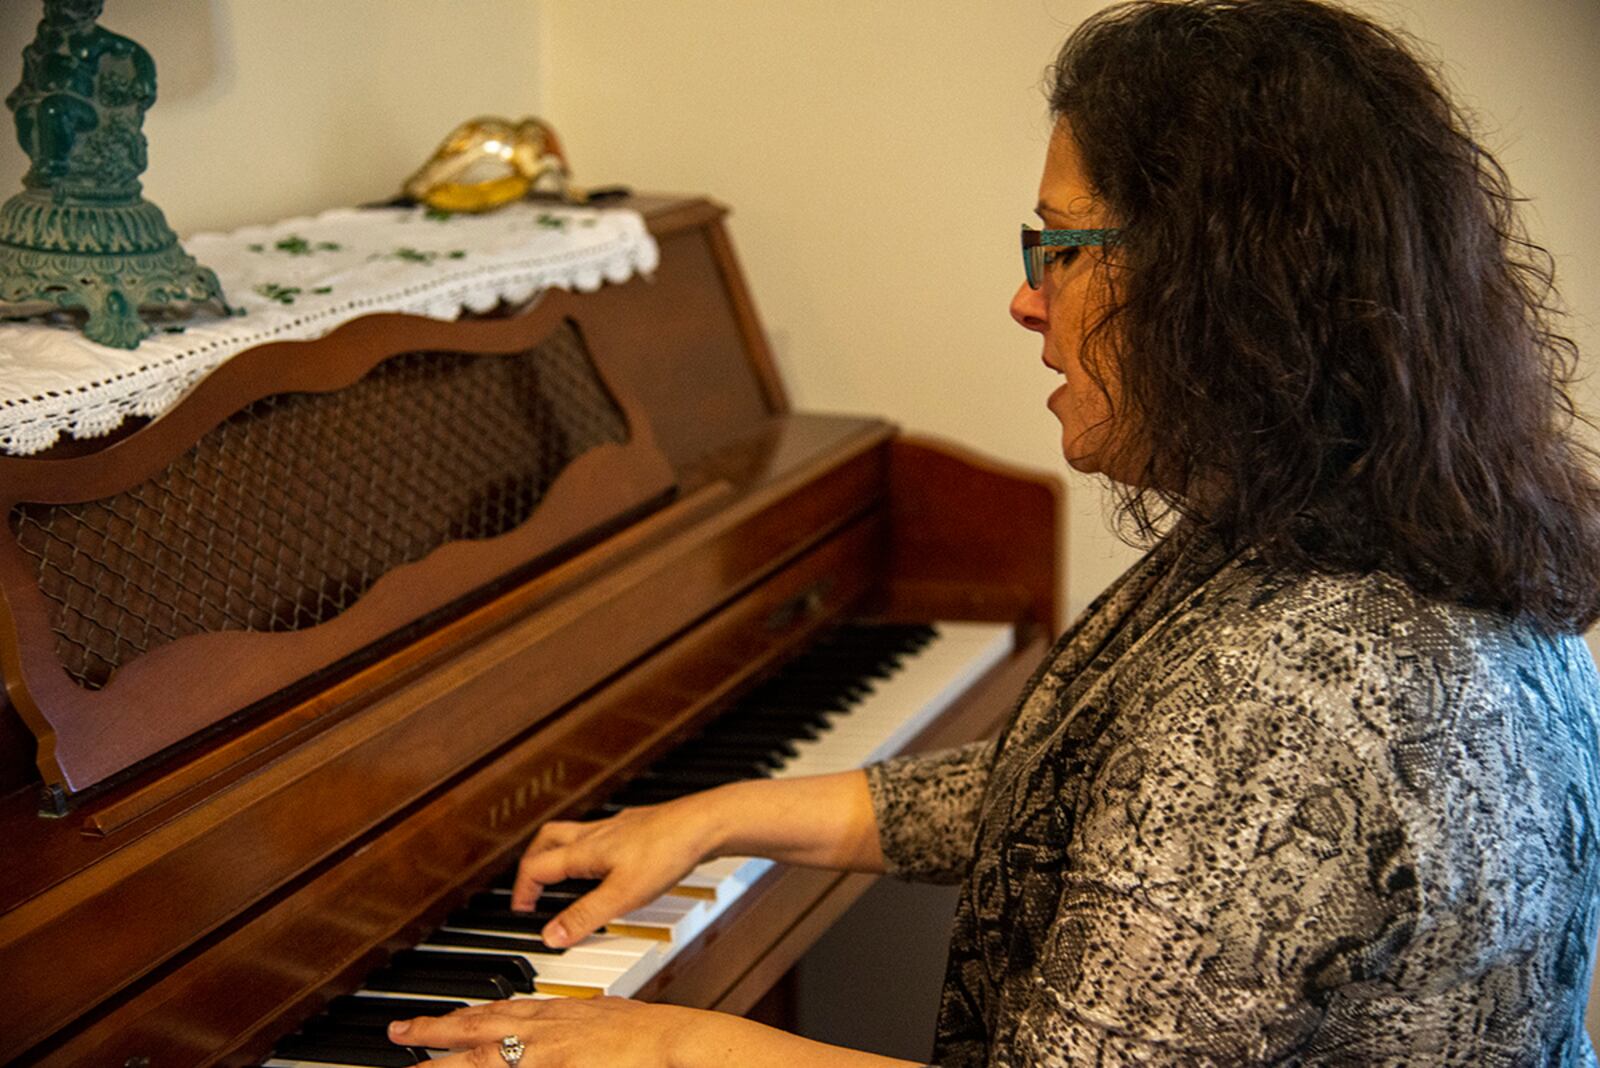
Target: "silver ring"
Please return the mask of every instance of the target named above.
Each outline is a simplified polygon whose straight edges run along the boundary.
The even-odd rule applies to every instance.
[[[522,1041],[515,1035],[509,1035],[502,1038],[499,1047],[499,1052],[508,1068],[518,1068],[525,1051],[525,1047]]]

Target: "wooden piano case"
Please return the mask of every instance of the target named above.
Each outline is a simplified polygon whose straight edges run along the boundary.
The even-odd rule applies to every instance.
[[[0,958],[0,1060],[56,1064],[245,1065],[505,867],[540,821],[587,809],[797,651],[821,626],[851,615],[1013,621],[1019,649],[913,743],[924,748],[975,738],[995,726],[1055,629],[1057,490],[1052,482],[1003,470],[948,448],[905,440],[878,420],[790,412],[714,203],[636,198],[663,251],[658,274],[590,294],[549,293],[529,306],[450,324],[391,314],[354,321],[316,341],[264,345],[225,364],[168,414],[87,454],[0,460],[0,661],[8,702],[0,718]],[[777,868],[651,982],[642,997],[746,1011],[870,879]]]

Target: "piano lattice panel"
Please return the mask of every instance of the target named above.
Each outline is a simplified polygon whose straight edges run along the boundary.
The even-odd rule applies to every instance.
[[[350,606],[384,574],[454,540],[490,538],[511,531],[529,517],[553,479],[572,460],[595,445],[626,440],[626,421],[598,377],[576,330],[568,324],[527,352],[503,357],[418,351],[390,358],[352,386],[332,394],[284,393],[259,400],[218,426],[159,474],[122,494],[74,505],[21,504],[12,509],[9,523],[50,605],[58,658],[73,681],[89,689],[101,689],[118,667],[161,645],[192,634],[224,630],[291,631],[328,621]]]

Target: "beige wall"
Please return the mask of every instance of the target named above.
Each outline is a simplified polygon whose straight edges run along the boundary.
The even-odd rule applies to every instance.
[[[1018,278],[1015,227],[1029,217],[1049,126],[1040,90],[1042,72],[1068,29],[1101,4],[1093,0],[927,0],[914,5],[886,0],[804,0],[776,5],[727,0],[634,2],[547,2],[543,44],[544,100],[586,178],[630,181],[642,187],[709,192],[734,206],[733,230],[784,373],[802,407],[886,413],[909,428],[957,438],[1019,463],[1060,471],[1053,418],[1042,404],[1055,379],[1038,363],[1039,345],[1007,318],[1006,304]],[[1588,353],[1596,350],[1600,284],[1600,205],[1592,192],[1600,118],[1600,4],[1585,0],[1506,5],[1500,0],[1415,0],[1364,6],[1436,43],[1462,93],[1484,116],[1487,135],[1523,192],[1534,199],[1534,232],[1556,253],[1567,298],[1588,319],[1572,327]],[[1074,475],[1067,533],[1069,608],[1079,609],[1135,556],[1108,531],[1098,487]]]
[[[161,206],[179,233],[234,227],[389,197],[457,122],[475,112],[538,112],[540,6],[525,0],[109,0],[102,24],[143,44],[158,66],[158,102],[145,119],[151,158],[144,180],[147,196]],[[0,93],[8,92],[20,76],[22,48],[32,37],[42,7],[37,0],[0,0]],[[0,139],[0,189],[12,190],[28,164],[16,143],[9,115],[3,115],[4,137]]]

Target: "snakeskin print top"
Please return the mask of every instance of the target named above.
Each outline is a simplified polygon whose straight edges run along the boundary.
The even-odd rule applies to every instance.
[[[1426,600],[1391,576],[1284,575],[1247,551],[1228,557],[1203,536],[1172,537],[1132,568],[1067,632],[1036,676],[998,742],[872,766],[868,774],[885,854],[893,875],[962,883],[934,1049],[939,1065],[1594,1065],[1582,1020],[1597,930],[1600,680],[1580,638],[1550,636],[1499,615]]]

